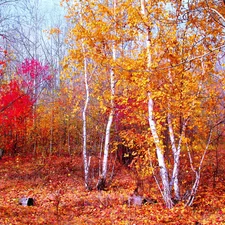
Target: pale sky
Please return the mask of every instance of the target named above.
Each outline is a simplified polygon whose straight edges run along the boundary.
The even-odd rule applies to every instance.
[[[59,10],[63,8],[59,6],[61,5],[60,4],[61,0],[40,0],[41,4],[42,2],[43,8],[50,10],[55,9],[59,9]]]
[[[45,12],[45,18],[50,21],[53,22],[57,23],[57,21],[62,21],[64,20],[64,16],[65,12],[64,13],[64,8],[60,6],[60,4],[61,0],[39,0],[43,8],[43,12]]]

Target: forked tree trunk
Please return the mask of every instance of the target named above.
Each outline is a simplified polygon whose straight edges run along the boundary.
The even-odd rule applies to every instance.
[[[157,133],[156,124],[153,117],[153,100],[151,96],[151,94],[149,91],[148,96],[148,102],[149,124],[150,128],[153,138],[156,149],[156,152],[159,166],[160,170],[160,175],[162,183],[162,187],[163,191],[162,190],[163,196],[163,198],[167,207],[170,208],[174,207],[173,206],[173,203],[171,197],[171,193],[170,189],[168,172],[166,166],[163,153],[163,150],[161,146],[159,137]]]
[[[193,202],[197,192],[199,185],[201,175],[201,171],[204,159],[209,147],[210,143],[211,143],[212,133],[212,131],[214,130],[210,129],[209,135],[208,137],[206,146],[203,154],[200,161],[199,165],[197,169],[194,168],[193,162],[190,151],[188,146],[187,144],[187,149],[189,157],[191,168],[192,170],[195,174],[195,181],[193,185],[191,190],[190,191],[187,196],[185,205],[187,206],[191,206]]]
[[[149,117],[148,117],[150,129],[153,137],[154,143],[155,144],[157,157],[160,170],[160,175],[162,183],[162,192],[165,203],[168,208],[172,208],[173,206],[173,201],[172,201],[170,188],[168,172],[166,166],[164,158],[162,146],[161,146],[159,137],[157,133],[157,130],[155,121],[153,117],[153,111],[154,109],[153,104],[153,100],[150,90],[148,93],[148,109]],[[146,38],[147,58],[147,68],[149,69],[151,68],[152,60],[150,48],[151,48],[151,27],[146,27]],[[145,0],[141,0],[141,12],[145,17],[146,15]]]
[[[174,160],[173,165],[173,170],[171,179],[170,184],[170,189],[171,191],[173,186],[174,190],[175,198],[177,201],[180,201],[180,192],[178,175],[179,175],[180,156],[181,147],[182,141],[184,135],[188,120],[187,119],[185,123],[183,123],[181,133],[179,139],[178,144],[176,147],[175,137],[173,129],[172,122],[171,114],[172,113],[168,112],[167,119],[169,134],[171,144],[173,155]]]

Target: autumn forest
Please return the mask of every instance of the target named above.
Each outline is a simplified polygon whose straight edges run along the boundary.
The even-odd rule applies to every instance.
[[[41,0],[0,0],[0,224],[148,224],[191,224],[195,225],[212,224],[225,224],[225,74],[225,3],[221,0],[72,0],[52,1],[51,9],[47,11],[47,3]]]

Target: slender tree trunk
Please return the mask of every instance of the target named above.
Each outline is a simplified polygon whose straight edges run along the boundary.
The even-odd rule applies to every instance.
[[[84,173],[85,188],[90,190],[89,183],[89,172],[90,160],[91,158],[88,159],[87,150],[87,125],[86,114],[89,101],[89,91],[88,78],[87,63],[86,50],[84,44],[84,42],[82,42],[81,47],[82,47],[83,57],[84,78],[85,94],[85,100],[84,107],[82,112],[83,128],[83,155]],[[83,25],[82,12],[82,5],[81,1],[79,4],[80,10],[80,21],[81,25]]]
[[[110,139],[110,133],[113,120],[114,116],[114,105],[115,87],[115,75],[113,70],[111,68],[110,75],[111,93],[111,110],[109,115],[107,124],[106,129],[105,136],[104,151],[103,160],[102,173],[102,177],[105,181],[106,179],[107,172],[108,160],[109,149]],[[113,60],[115,60],[115,48],[113,45]]]
[[[89,167],[90,163],[88,159],[87,152],[87,127],[86,114],[89,101],[89,87],[88,82],[87,65],[87,61],[85,53],[85,49],[83,44],[82,42],[82,47],[84,55],[84,81],[86,94],[85,98],[85,102],[82,114],[83,124],[83,153],[84,171],[85,185],[86,189],[89,189]]]
[[[53,109],[51,109],[51,113],[50,126],[50,138],[49,149],[50,153],[49,151],[50,155],[51,155],[53,151]]]
[[[105,136],[104,153],[103,159],[102,174],[103,179],[106,180],[107,170],[108,162],[109,146],[110,140],[110,136],[111,126],[113,121],[114,111],[112,108],[108,119],[106,130]]]
[[[205,149],[200,161],[199,165],[197,169],[194,168],[193,162],[190,151],[188,146],[187,144],[187,149],[189,157],[191,168],[192,170],[195,174],[195,181],[190,192],[186,201],[186,206],[191,206],[193,202],[197,192],[199,185],[201,175],[201,171],[203,164],[204,159],[207,152],[211,143],[212,134],[213,130],[211,128],[209,134],[207,141]]]
[[[175,143],[175,138],[172,125],[172,121],[170,112],[168,112],[167,119],[169,131],[169,135],[172,149],[174,159],[174,163],[173,172],[170,184],[170,190],[174,187],[175,196],[176,200],[180,200],[179,179],[178,181],[179,168],[179,164],[180,150],[180,146],[178,150]]]
[[[70,121],[69,119],[67,126],[67,149],[70,156],[71,156],[71,152],[70,139]]]
[[[114,71],[111,67],[110,72],[110,80],[111,98],[111,110],[109,114],[108,120],[106,128],[105,137],[104,152],[102,170],[102,174],[101,178],[103,182],[102,186],[103,186],[104,189],[106,179],[108,162],[109,147],[110,141],[110,133],[113,120],[114,116],[114,107],[115,87],[115,76]],[[112,53],[113,61],[117,60],[116,59],[116,53],[115,46],[113,43],[112,49]],[[116,0],[113,0],[114,14],[114,21],[116,18],[115,13],[117,2]],[[116,32],[116,30],[113,31]]]

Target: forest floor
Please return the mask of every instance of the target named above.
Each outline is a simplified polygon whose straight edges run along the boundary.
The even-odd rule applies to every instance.
[[[84,187],[82,161],[81,157],[75,156],[62,156],[40,157],[26,156],[28,157],[14,157],[4,156],[0,161],[0,224],[16,225],[19,224],[29,224],[33,225],[38,224],[74,225],[85,224],[91,225],[104,224],[112,224],[137,225],[148,224],[152,225],[171,224],[185,224],[189,225],[212,224],[225,224],[225,171],[220,169],[220,173],[213,181],[211,172],[206,170],[205,175],[202,175],[201,184],[194,203],[192,207],[185,207],[181,204],[176,205],[173,209],[170,210],[164,207],[161,197],[152,180],[148,187],[149,191],[154,199],[157,199],[157,203],[138,206],[130,206],[125,203],[129,196],[135,188],[135,180],[128,168],[117,164],[114,171],[115,175],[107,190],[99,192],[98,190],[86,191]],[[31,197],[35,199],[35,206],[22,206],[18,204],[21,197]],[[90,175],[94,176],[94,170],[92,170]]]

